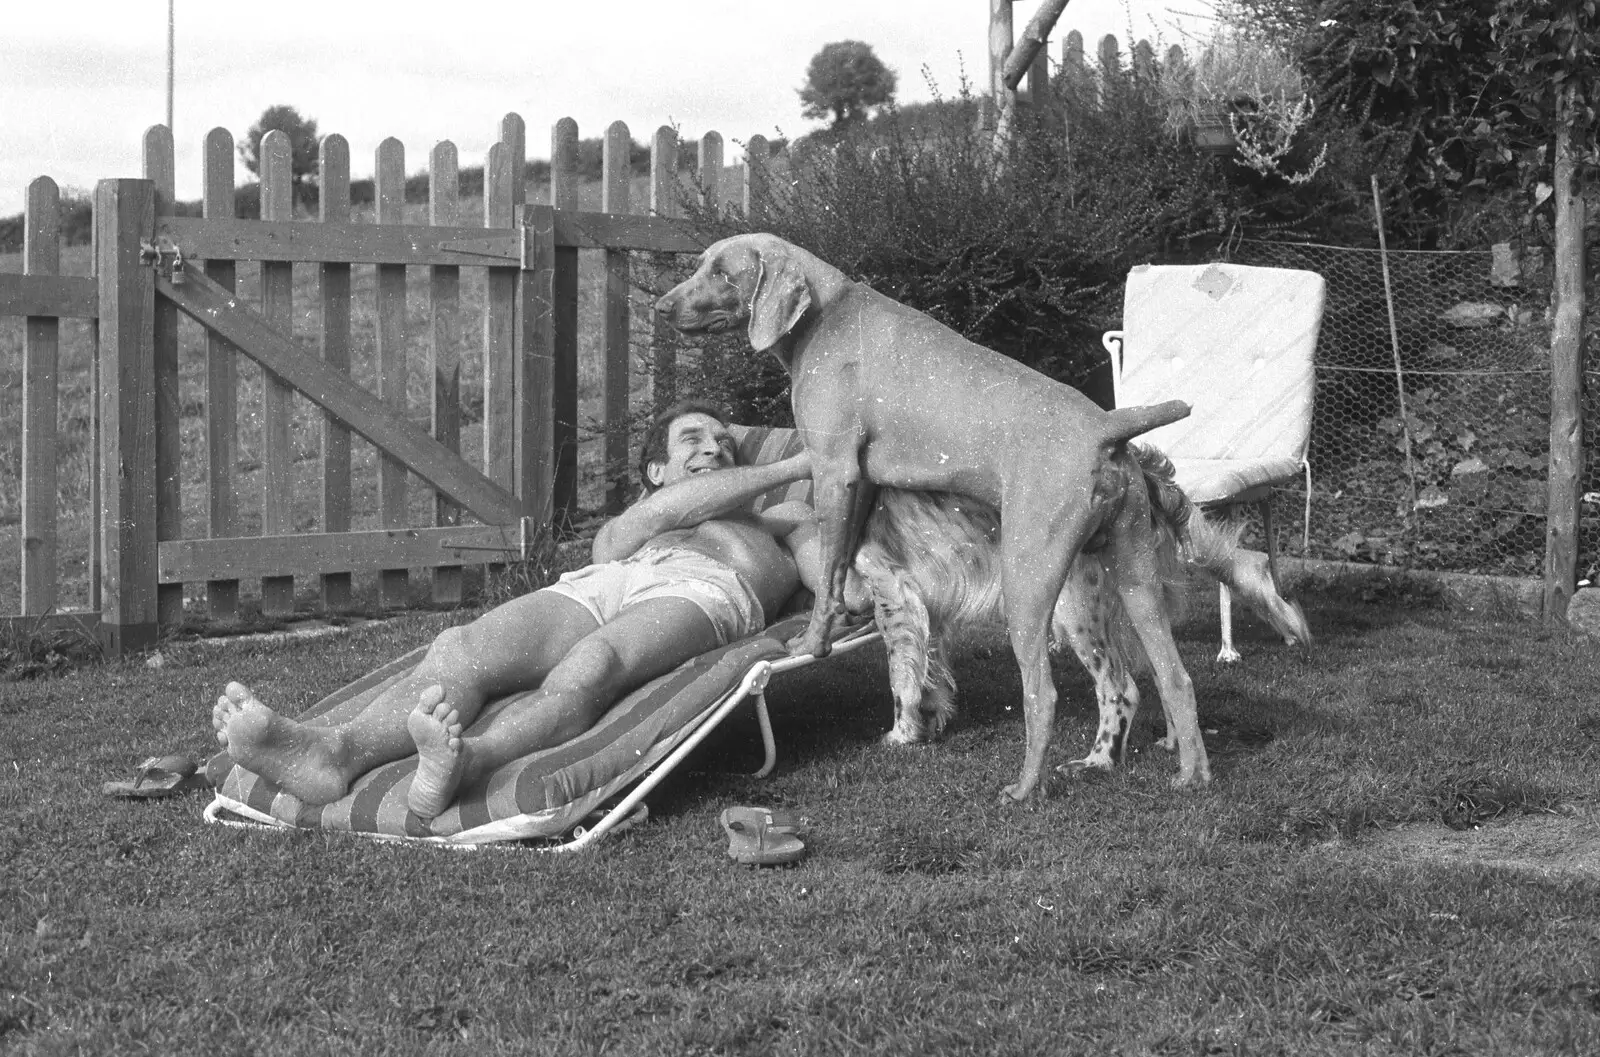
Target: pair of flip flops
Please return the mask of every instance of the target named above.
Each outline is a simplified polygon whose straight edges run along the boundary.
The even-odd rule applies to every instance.
[[[102,795],[123,798],[151,799],[178,795],[192,790],[212,787],[212,781],[192,758],[182,754],[173,754],[165,756],[148,758],[139,764],[132,781],[113,781],[102,784]]]
[[[728,856],[741,864],[757,866],[779,865],[795,862],[804,855],[805,847],[799,836],[804,832],[806,820],[790,810],[761,807],[729,807],[720,814],[721,825],[729,837]]]

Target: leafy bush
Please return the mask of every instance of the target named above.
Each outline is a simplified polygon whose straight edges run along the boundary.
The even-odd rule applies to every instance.
[[[766,192],[752,217],[685,203],[687,213],[711,235],[766,230],[804,247],[888,296],[927,313],[968,338],[1106,400],[1101,332],[1119,324],[1123,280],[1130,266],[1153,259],[1199,259],[1240,225],[1260,228],[1310,213],[1317,187],[1294,188],[1238,166],[1199,156],[1166,131],[1158,67],[1136,72],[1114,70],[1112,99],[1075,92],[1063,77],[1043,104],[1020,112],[1012,148],[998,164],[990,133],[978,129],[979,103],[964,86],[959,97],[901,109],[843,131],[828,130],[799,140],[764,172]],[[722,350],[742,344],[742,338],[700,341],[702,385],[726,390],[735,406],[777,408],[785,404],[785,377],[770,360]],[[714,378],[704,368],[730,372]]]

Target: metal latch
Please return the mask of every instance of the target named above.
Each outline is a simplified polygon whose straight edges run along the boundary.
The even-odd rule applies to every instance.
[[[180,247],[164,234],[160,234],[154,241],[140,240],[140,262],[154,267],[159,271],[165,270],[174,286],[184,285],[185,281],[185,264]]]

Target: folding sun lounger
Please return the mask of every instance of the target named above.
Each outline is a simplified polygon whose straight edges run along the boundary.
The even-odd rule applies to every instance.
[[[588,847],[617,826],[643,815],[643,798],[725,718],[746,701],[754,702],[763,737],[766,761],[755,777],[765,777],[775,767],[775,747],[763,693],[771,677],[813,663],[810,657],[788,658],[785,642],[802,631],[808,616],[803,613],[780,619],[760,633],[695,658],[626,696],[585,733],[566,743],[525,756],[500,768],[430,823],[410,814],[405,800],[416,765],[415,756],[385,765],[361,777],[343,799],[320,807],[307,805],[250,772],[232,767],[205,811],[206,820],[228,824],[347,831],[377,838],[465,847],[493,842],[574,835],[551,851]],[[357,713],[381,691],[412,669],[427,652],[424,646],[385,665],[323,699],[298,718],[324,716],[335,722]],[[800,441],[794,430],[734,427],[741,464],[773,461],[799,452]],[[789,499],[810,499],[810,481],[801,481],[765,494],[757,503],[761,509]],[[842,633],[833,652],[849,652],[881,638],[869,624]],[[582,829],[583,820],[631,785],[635,787],[590,828]],[[479,721],[523,698],[521,693],[488,704]]]

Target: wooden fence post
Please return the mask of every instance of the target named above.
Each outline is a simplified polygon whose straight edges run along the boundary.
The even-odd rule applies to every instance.
[[[578,335],[579,259],[576,247],[553,247],[554,267],[551,283],[553,350],[553,442],[555,459],[554,494],[555,529],[564,534],[576,514],[578,499],[577,425],[578,421]],[[573,118],[562,118],[552,128],[550,204],[556,211],[575,211],[580,209],[578,167],[579,126]]]
[[[294,390],[270,372],[263,370],[261,453],[261,535],[286,535],[293,532],[293,458],[290,442],[290,416]],[[260,143],[260,170],[261,218],[265,221],[291,221],[294,214],[291,145],[287,135],[278,129],[266,132]],[[284,333],[293,333],[293,265],[289,262],[262,261],[260,266],[262,314],[274,328]],[[264,616],[284,616],[293,613],[294,579],[292,575],[261,578],[261,606]]]
[[[562,530],[570,521],[571,509],[558,509],[555,502],[557,465],[555,407],[557,397],[553,284],[555,272],[554,210],[548,206],[525,205],[519,208],[519,231],[523,241],[524,266],[519,279],[519,317],[522,326],[519,391],[528,395],[521,403],[521,412],[526,418],[522,430],[529,472],[521,496],[525,514],[539,524]]]
[[[153,304],[155,372],[154,413],[156,496],[156,537],[158,541],[181,539],[184,531],[181,507],[181,454],[178,327],[178,307],[162,297]],[[172,133],[163,125],[150,126],[143,135],[143,177],[154,184],[156,217],[172,215],[175,190],[175,163]],[[183,583],[157,583],[158,624],[168,627],[182,623],[184,591]]]
[[[698,162],[697,173],[700,185],[700,197],[702,207],[714,213],[720,210],[722,200],[720,184],[723,165],[723,137],[715,131],[708,131],[702,136],[698,146]]]
[[[484,318],[483,379],[484,422],[482,438],[484,474],[507,491],[515,491],[514,419],[515,399],[514,339],[516,268],[492,267],[487,269],[487,297]],[[498,141],[489,150],[485,168],[484,225],[492,229],[509,229],[515,224],[511,147]]]
[[[516,493],[522,501],[524,513],[541,526],[551,526],[558,513],[554,498],[557,472],[556,371],[554,351],[552,289],[554,261],[554,231],[549,209],[529,208],[526,198],[526,128],[521,116],[509,112],[502,120],[502,139],[512,150],[517,189],[515,225],[523,242],[523,267],[517,277],[518,318],[520,330],[516,363],[517,421],[519,477]]]
[[[30,317],[26,320],[23,371],[23,421],[22,442],[23,476],[21,552],[20,556],[21,614],[44,615],[55,607],[57,599],[57,556],[58,506],[57,437],[59,357],[59,320],[55,317]],[[31,275],[59,275],[59,189],[50,177],[38,177],[28,185],[24,226],[24,273]]]
[[[352,438],[350,429],[328,412],[323,412],[320,436],[322,469],[321,528],[324,533],[350,532],[352,521]],[[343,263],[324,263],[319,266],[322,360],[332,369],[348,376],[351,364],[351,265]],[[347,223],[350,218],[350,159],[347,139],[337,133],[324,136],[319,147],[319,218],[322,223]],[[334,612],[351,609],[354,602],[352,576],[348,571],[324,572],[319,579],[323,607]]]
[[[206,375],[205,390],[208,512],[207,532],[210,538],[234,538],[241,535],[234,482],[237,435],[237,349],[209,328],[206,332]],[[218,127],[207,133],[204,147],[203,214],[206,219],[230,219],[235,216],[234,141],[228,130]],[[232,621],[238,618],[239,583],[237,579],[207,581],[207,613],[212,620]],[[230,293],[235,289],[236,264],[233,260],[206,260],[203,273]]]
[[[1575,87],[1569,85],[1558,93],[1553,174],[1555,217],[1555,299],[1551,346],[1551,401],[1547,509],[1547,536],[1544,575],[1543,616],[1546,623],[1564,623],[1577,578],[1578,536],[1583,470],[1583,325],[1585,310],[1585,201],[1572,130]]]
[[[406,338],[406,269],[404,265],[377,265],[376,345],[378,396],[398,418],[406,418],[408,369]],[[389,136],[380,143],[375,154],[375,219],[378,224],[399,224],[404,222],[405,186],[404,147],[398,139]],[[407,470],[399,460],[383,454],[379,460],[381,522],[386,529],[401,530],[407,527]],[[408,600],[408,571],[404,568],[380,570],[378,581],[380,607],[404,607]]]
[[[675,130],[669,126],[660,126],[652,139],[650,176],[651,180],[650,209],[653,215],[676,218],[681,215],[677,175],[678,157],[678,138]],[[656,414],[676,400],[676,349],[669,326],[652,312],[652,409]]]
[[[460,267],[453,265],[432,265],[429,270],[429,288],[432,432],[435,439],[452,452],[460,453]],[[459,172],[457,148],[451,141],[441,141],[431,150],[429,168],[429,224],[436,226],[459,226]],[[432,573],[432,599],[437,604],[456,605],[462,600],[462,566],[437,566]],[[435,525],[443,526],[460,524],[460,508],[436,489],[435,494]]]
[[[511,402],[511,491],[526,503],[541,472],[539,464],[545,457],[539,450],[534,434],[541,428],[530,410],[536,406],[540,395],[529,391],[526,330],[528,320],[523,310],[525,274],[518,270],[509,272],[513,311],[507,367],[512,379]],[[508,111],[499,121],[497,142],[504,145],[506,153],[505,165],[509,171],[509,222],[504,226],[519,230],[524,222],[523,208],[526,203],[526,126],[520,115]]]
[[[156,532],[158,541],[181,539],[184,532],[181,505],[181,455],[178,324],[178,308],[164,299],[157,299],[154,305],[155,404]],[[160,124],[146,129],[143,142],[143,176],[154,184],[156,217],[172,215],[175,192],[175,155],[171,130]],[[158,624],[173,627],[182,621],[185,586],[181,583],[157,583]]]
[[[746,145],[743,196],[743,209],[748,222],[757,227],[764,227],[768,205],[768,184],[770,148],[766,138],[758,134],[751,136]]]
[[[102,180],[97,187],[94,215],[100,320],[98,354],[100,386],[98,393],[100,428],[100,530],[103,573],[98,636],[105,651],[115,656],[154,645],[158,631],[157,598],[156,480],[154,442],[150,425],[154,417],[154,274],[141,259],[141,244],[154,236],[155,190],[151,180]]]
[[[604,362],[604,402],[605,442],[604,447],[605,509],[608,514],[620,513],[627,505],[628,469],[631,301],[629,255],[628,250],[603,250],[605,275],[602,314],[602,339]],[[607,128],[603,143],[602,213],[625,214],[631,212],[630,190],[632,137],[626,124],[616,120]]]

